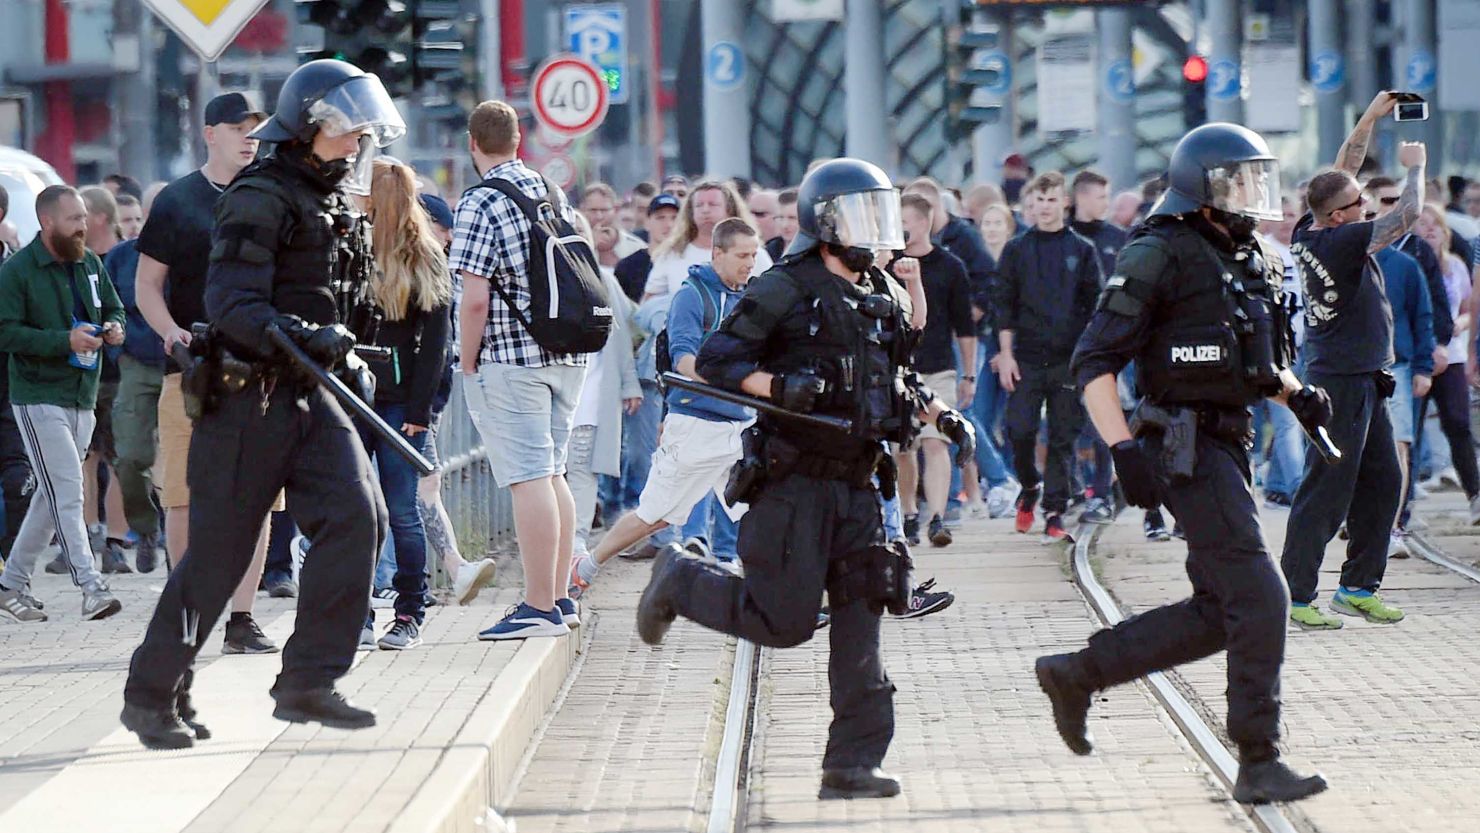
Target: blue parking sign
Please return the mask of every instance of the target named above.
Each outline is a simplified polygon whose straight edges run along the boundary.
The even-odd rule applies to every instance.
[[[612,3],[567,6],[565,10],[565,26],[571,52],[595,66],[608,87],[610,104],[620,104],[628,102],[628,60],[626,39],[627,13],[624,5]]]

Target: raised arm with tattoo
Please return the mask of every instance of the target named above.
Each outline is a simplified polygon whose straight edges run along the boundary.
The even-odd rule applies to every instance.
[[[1420,216],[1425,195],[1424,173],[1426,161],[1426,149],[1422,143],[1404,142],[1399,149],[1399,162],[1406,170],[1403,188],[1396,208],[1373,221],[1373,232],[1368,251],[1374,253],[1392,244],[1409,231]]]
[[[1356,176],[1366,158],[1372,134],[1378,120],[1392,112],[1397,102],[1393,92],[1383,91],[1376,95],[1339,150],[1334,167]]]

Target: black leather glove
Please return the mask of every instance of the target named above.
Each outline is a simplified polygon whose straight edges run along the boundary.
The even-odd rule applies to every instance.
[[[958,447],[954,460],[957,467],[963,467],[974,459],[976,444],[975,427],[958,412],[953,410],[946,410],[937,417],[936,429]]]
[[[335,375],[366,404],[373,406],[375,398],[377,380],[369,365],[355,354],[351,352],[345,356],[343,365],[335,371]]]
[[[787,410],[799,413],[811,413],[819,400],[826,392],[826,383],[822,378],[810,372],[801,371],[788,374],[776,374],[773,378],[770,398],[774,403]]]
[[[274,321],[280,329],[312,358],[328,370],[336,368],[353,349],[356,343],[355,335],[341,324],[317,325],[307,323],[295,315],[281,315]]]
[[[1120,442],[1111,448],[1115,469],[1125,497],[1129,504],[1146,509],[1152,509],[1162,504],[1164,490],[1161,478],[1153,461],[1135,439]]]
[[[1308,385],[1288,396],[1288,404],[1298,421],[1309,430],[1330,424],[1333,414],[1331,399],[1322,387]]]

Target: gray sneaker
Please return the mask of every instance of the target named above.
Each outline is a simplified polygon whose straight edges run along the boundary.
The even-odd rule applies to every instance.
[[[417,647],[422,643],[419,631],[419,627],[414,620],[397,616],[385,634],[380,638],[377,644],[381,650],[405,650]]]
[[[82,606],[82,615],[85,620],[98,620],[106,618],[119,612],[123,607],[104,584],[91,591],[84,591]]]
[[[22,592],[7,590],[0,588],[0,612],[20,623],[47,621],[48,615],[29,601],[30,597]]]
[[[372,624],[366,624],[362,629],[357,648],[358,651],[366,651],[375,650],[377,643]]]

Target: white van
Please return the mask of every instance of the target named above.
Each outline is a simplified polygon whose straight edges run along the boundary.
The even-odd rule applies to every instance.
[[[51,166],[41,159],[27,152],[0,144],[0,187],[4,187],[9,196],[9,213],[4,220],[16,226],[19,232],[19,240],[22,246],[30,243],[40,229],[35,210],[35,199],[43,189],[53,184],[63,184],[63,180]]]

